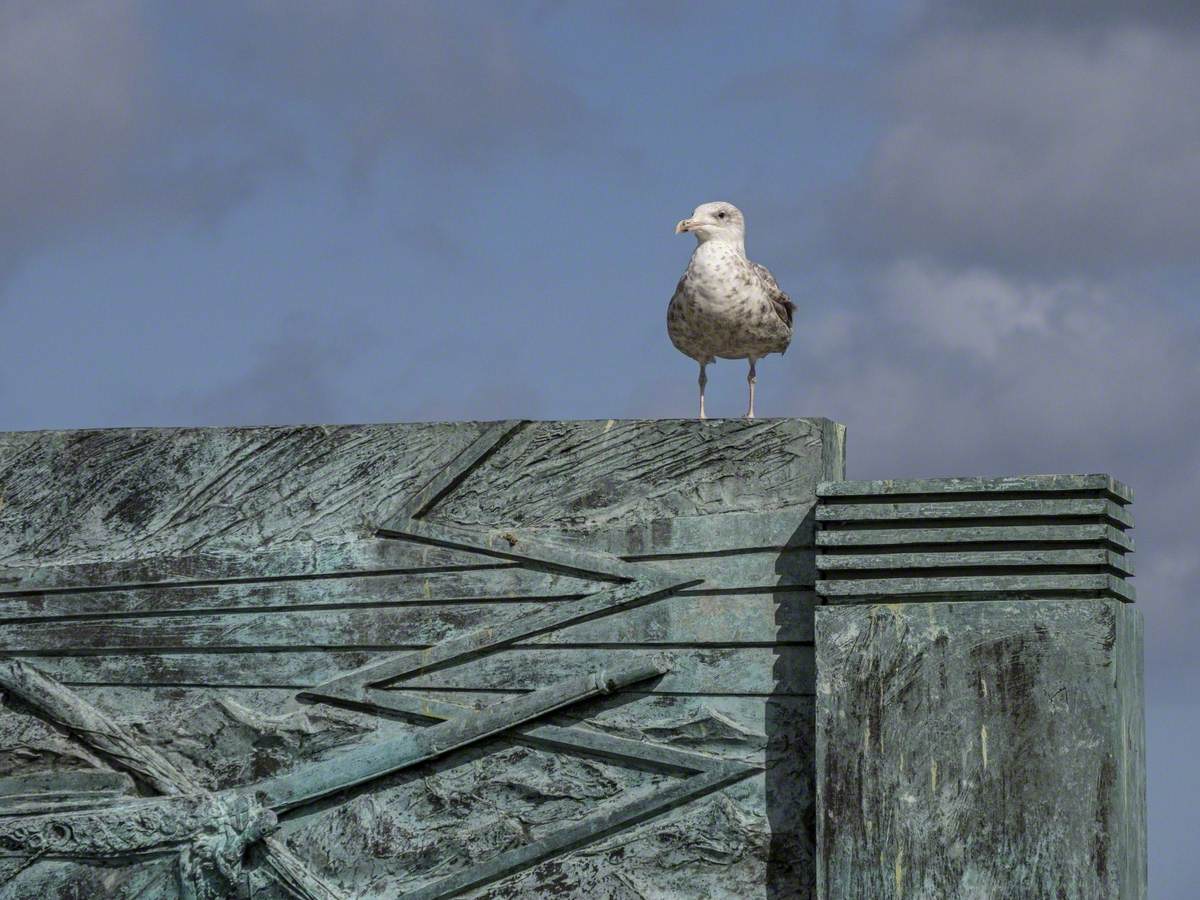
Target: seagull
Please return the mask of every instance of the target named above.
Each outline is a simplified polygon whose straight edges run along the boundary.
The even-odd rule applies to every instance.
[[[753,419],[757,361],[771,352],[785,353],[792,337],[795,305],[778,285],[769,269],[746,258],[744,245],[745,223],[741,210],[727,202],[711,202],[697,206],[692,216],[677,223],[675,233],[693,233],[698,243],[668,305],[667,332],[675,348],[699,363],[700,419],[706,419],[704,400],[707,365],[718,359],[748,359],[749,407],[745,417]]]

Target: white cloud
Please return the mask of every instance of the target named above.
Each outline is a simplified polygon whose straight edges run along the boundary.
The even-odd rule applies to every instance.
[[[1001,348],[1013,338],[1047,334],[1052,326],[1048,318],[1068,294],[1078,292],[1078,286],[1069,283],[1048,285],[1015,283],[993,272],[980,269],[954,271],[905,259],[889,266],[880,280],[883,306],[893,318],[912,327],[934,343],[947,349],[964,351],[973,356],[993,361]]]
[[[849,476],[853,478],[1103,471],[1131,484],[1136,494],[1137,587],[1148,622],[1148,651],[1156,684],[1168,691],[1169,673],[1191,670],[1191,637],[1200,626],[1200,554],[1196,550],[1194,521],[1200,493],[1200,325],[1177,316],[1171,305],[1115,280],[1054,279],[900,259],[869,281],[874,292],[860,313],[834,312],[796,339],[803,353],[786,357],[803,389],[794,414],[821,412],[849,425]]]
[[[851,477],[872,477],[1106,471],[1130,483],[1136,492],[1138,590],[1147,620],[1147,658],[1152,690],[1173,697],[1195,667],[1189,637],[1200,625],[1200,555],[1196,551],[1194,519],[1200,496],[1200,321],[1182,313],[1168,286],[1180,279],[1168,266],[1194,266],[1200,257],[1200,111],[1193,96],[1200,81],[1200,7],[1167,1],[1147,7],[1113,3],[948,4],[930,2],[880,78],[886,113],[874,151],[834,208],[840,250],[865,267],[866,302],[853,327],[825,330],[846,339],[815,344],[805,371],[821,372],[805,405],[849,424]]]

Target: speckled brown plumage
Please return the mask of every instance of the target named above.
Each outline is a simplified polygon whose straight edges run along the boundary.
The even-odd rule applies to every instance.
[[[769,354],[785,352],[792,338],[794,305],[766,267],[748,260],[744,247],[744,217],[731,203],[719,202],[698,206],[692,217],[678,223],[676,233],[694,232],[699,242],[668,306],[667,333],[676,348],[700,364],[701,419],[705,417],[704,407],[705,367],[717,358],[749,360],[750,406],[746,416],[753,418],[757,360]]]

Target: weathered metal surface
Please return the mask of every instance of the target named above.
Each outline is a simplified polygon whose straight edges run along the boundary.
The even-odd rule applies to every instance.
[[[1130,489],[1106,475],[1050,475],[996,479],[968,478],[895,481],[831,482],[818,487],[820,501],[816,512],[819,578],[816,591],[827,603],[889,602],[895,599],[1018,598],[1072,595],[1081,598],[1109,597],[1132,602],[1136,594],[1126,578],[1133,575],[1132,542],[1124,532],[1133,526]]]
[[[890,897],[1137,898],[1146,897],[1144,744],[1142,714],[1142,619],[1137,608],[1113,600],[1044,600],[1037,602],[993,601],[820,607],[817,612],[818,682],[817,753],[819,896],[829,898]]]
[[[482,710],[468,710],[437,725],[364,746],[247,788],[261,802],[275,809],[286,810],[374,780],[384,775],[428,761],[575,704],[669,672],[669,666],[663,659],[599,671],[493,704]]]
[[[638,580],[602,589],[577,600],[560,603],[513,618],[502,625],[490,625],[455,636],[427,649],[399,654],[372,663],[323,682],[309,695],[340,694],[348,686],[358,688],[403,677],[407,678],[444,667],[448,664],[471,659],[489,650],[514,644],[522,638],[529,638],[582,621],[626,609],[635,604],[648,602],[681,587],[696,584],[685,580],[663,579],[659,580]]]
[[[282,591],[251,600],[242,591],[226,592],[219,603],[198,608],[224,611],[187,614],[188,604],[196,595],[174,596],[165,602],[161,592],[150,590],[131,598],[124,612],[113,613],[109,594],[78,595],[61,606],[48,596],[36,612],[0,602],[0,610],[26,614],[0,623],[0,643],[12,652],[52,648],[143,650],[164,644],[195,649],[299,646],[305,644],[387,649],[423,648],[476,625],[504,622],[547,607],[567,606],[577,597],[565,595],[516,602],[499,598],[488,603],[453,598],[434,604],[429,601],[391,602],[353,594],[329,609],[319,593]],[[784,621],[783,603],[812,608],[812,590],[724,593],[685,590],[648,605],[624,610],[622,616],[596,618],[530,638],[531,643],[550,645],[625,643],[734,644],[813,640],[805,621]],[[79,627],[99,615],[106,615],[104,630]],[[242,620],[235,620],[233,603],[250,602]],[[147,632],[143,618],[157,613],[154,633]],[[230,628],[231,621],[245,622],[241,629]],[[302,606],[288,602],[293,599],[309,601]]]
[[[1106,474],[1060,474],[1021,476],[870,480],[831,482],[820,487],[820,496],[827,497],[919,496],[951,494],[961,495],[974,494],[996,495],[1027,494],[1043,495],[1096,493],[1108,496],[1116,502],[1124,504],[1133,502],[1133,493],[1129,487]]]
[[[929,528],[916,527],[849,530],[821,530],[816,536],[817,547],[867,547],[920,544],[963,545],[963,550],[975,545],[993,545],[1034,543],[1044,545],[1049,549],[1060,543],[1086,543],[1112,547],[1128,552],[1134,549],[1132,536],[1110,525],[1098,524],[1068,525],[961,526]]]
[[[413,740],[439,719],[460,736],[480,722],[496,722],[507,734],[431,756],[426,762],[279,813],[278,832],[216,815],[168,854],[0,861],[7,896],[228,896],[393,897],[397,896],[804,897],[812,894],[813,507],[817,482],[842,476],[842,430],[823,420],[754,422],[612,422],[123,431],[0,435],[0,649],[43,670],[130,739],[134,761],[161,757],[183,777],[183,797],[240,797],[255,783],[294,783]],[[108,773],[122,764],[104,748],[15,697],[0,715],[0,775]],[[557,712],[551,722],[517,725],[513,711],[599,670],[653,666],[665,655],[669,673]],[[358,670],[353,692],[318,688]],[[115,800],[109,789],[88,796],[106,810]],[[326,689],[317,706],[295,695]],[[46,813],[61,798],[41,790]],[[240,873],[231,853],[250,850]],[[490,641],[461,638],[490,628]],[[397,660],[425,655],[417,668]]]
[[[830,483],[820,487],[817,593],[825,604],[816,610],[817,699],[818,895],[823,898],[896,897],[1142,898],[1146,891],[1142,625],[1130,584],[1129,489],[1105,475]]]
[[[956,576],[952,577],[924,574],[914,577],[862,578],[822,581],[818,589],[826,602],[884,602],[897,598],[930,599],[949,598],[1022,596],[1029,600],[1038,596],[1078,594],[1087,597],[1108,596],[1129,601],[1135,598],[1133,588],[1120,577],[1102,572],[1061,572],[1042,574]]]
[[[606,807],[600,815],[556,831],[531,844],[510,850],[480,866],[426,886],[412,893],[410,897],[431,900],[494,881],[501,875],[553,857],[566,850],[598,840],[678,806],[722,786],[743,780],[749,772],[743,763],[716,759],[654,743],[587,730],[549,725],[533,725],[513,729],[512,737],[519,742],[534,747],[551,747],[641,765],[662,771],[675,770],[686,777],[676,783],[636,793]],[[373,692],[365,702],[377,708],[445,721],[464,715],[464,707],[442,701]],[[793,790],[793,812],[800,810]],[[810,887],[798,887],[797,892],[807,891]]]
[[[33,796],[16,816],[0,820],[0,861],[10,860],[7,882],[40,860],[82,860],[106,863],[174,856],[177,863],[175,879],[158,879],[159,889],[189,900],[208,900],[253,894],[251,874],[243,871],[243,859],[253,847],[267,862],[266,869],[296,897],[318,900],[338,900],[340,894],[268,835],[278,829],[278,818],[251,789],[210,793],[183,771],[80,696],[21,660],[5,659],[0,667],[0,685],[36,713],[165,797],[151,800],[87,794],[88,803],[67,805],[55,798],[39,808]],[[81,773],[51,771],[29,780],[47,782],[52,796],[69,789]]]
[[[840,570],[927,569],[973,569],[1018,568],[1062,566],[1096,567],[1114,570],[1122,574],[1132,574],[1133,561],[1131,557],[1105,548],[1049,549],[1038,547],[1019,550],[1004,550],[984,549],[963,551],[899,552],[840,554],[819,554],[816,561],[823,572],[830,573]]]
[[[98,710],[37,669],[17,659],[0,659],[0,688],[37,711],[51,724],[70,733],[86,735],[90,747],[112,760],[122,769],[135,775],[147,785],[162,794],[177,794],[186,791],[187,780],[169,760],[153,749],[141,747],[140,743]]]
[[[670,652],[673,662],[672,672],[655,686],[662,692],[707,695],[731,693],[767,696],[777,693],[812,695],[813,654],[811,645],[789,646],[699,648],[658,646],[648,647],[516,648],[452,668],[413,677],[409,687],[439,690],[472,690],[481,685],[488,689],[503,685],[517,691],[533,690],[576,675],[585,674],[605,664],[630,663],[655,657],[660,652]],[[155,685],[178,686],[221,684],[232,688],[287,687],[301,692],[372,662],[380,650],[316,651],[291,647],[260,653],[244,652],[62,655],[33,657],[39,667],[68,685]]]
[[[818,522],[835,522],[925,520],[1065,518],[1104,519],[1124,528],[1134,527],[1132,515],[1117,503],[1105,498],[1063,499],[1034,498],[1026,500],[944,500],[924,499],[899,502],[823,503],[817,514]]]
[[[0,778],[0,816],[24,815],[50,811],[81,809],[112,801],[132,792],[135,786],[129,777],[119,772],[96,771],[92,772],[69,772],[47,773]]]

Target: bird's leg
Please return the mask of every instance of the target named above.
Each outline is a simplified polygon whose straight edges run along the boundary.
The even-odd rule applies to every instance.
[[[749,420],[755,418],[754,405],[756,378],[756,360],[753,358],[749,358],[749,370],[747,378],[749,389],[749,407],[746,416]]]
[[[707,418],[705,411],[705,388],[707,383],[706,368],[706,363],[701,362],[700,367],[699,380],[700,404],[699,418],[702,420]]]

